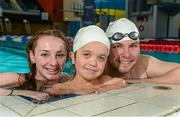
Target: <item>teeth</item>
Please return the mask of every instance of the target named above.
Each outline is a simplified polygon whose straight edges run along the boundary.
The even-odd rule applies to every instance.
[[[53,72],[57,71],[57,69],[47,69],[48,71]]]
[[[121,61],[121,64],[130,64],[132,62],[129,62]]]

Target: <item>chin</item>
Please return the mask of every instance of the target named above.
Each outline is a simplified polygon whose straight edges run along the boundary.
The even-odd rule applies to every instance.
[[[86,75],[82,76],[85,78],[83,79],[90,81],[98,78],[99,77],[93,75],[91,76],[86,76],[88,75],[84,76]]]
[[[58,79],[59,78],[59,74],[55,75],[49,75],[47,78],[50,80]]]
[[[129,69],[125,68],[119,68],[119,72],[122,73],[127,73],[131,70],[128,68]]]

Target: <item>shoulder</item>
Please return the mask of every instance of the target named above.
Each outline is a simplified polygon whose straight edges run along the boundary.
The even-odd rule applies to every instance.
[[[150,63],[153,59],[155,59],[153,56],[141,54],[136,64],[136,68],[137,66],[141,66],[148,67]]]
[[[153,58],[155,57],[149,55],[141,54],[139,60],[142,61],[143,60],[144,61],[148,61]]]
[[[156,58],[152,56],[144,55],[143,55],[141,59],[142,60],[147,60],[147,65],[146,72],[148,76],[148,77],[152,77],[161,76],[176,68],[180,66],[180,64],[171,62],[164,61]]]
[[[30,80],[29,74],[24,73],[26,74],[22,73],[17,73],[18,77],[17,75],[18,80],[18,84],[21,85],[27,81]]]
[[[98,79],[101,83],[104,82],[108,81],[112,79],[112,77],[108,75],[101,75]]]

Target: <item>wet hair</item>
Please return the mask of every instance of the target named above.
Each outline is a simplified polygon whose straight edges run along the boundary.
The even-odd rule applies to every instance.
[[[45,29],[47,30],[43,30],[38,32],[31,37],[27,43],[25,48],[28,55],[28,60],[30,72],[31,80],[34,76],[35,78],[36,70],[36,66],[34,62],[33,64],[30,58],[30,51],[34,52],[32,53],[34,54],[38,39],[42,37],[43,36],[51,36],[58,37],[62,40],[64,41],[66,47],[67,53],[67,59],[68,61],[70,49],[68,48],[70,48],[69,45],[68,39],[66,38],[64,33],[56,29]]]

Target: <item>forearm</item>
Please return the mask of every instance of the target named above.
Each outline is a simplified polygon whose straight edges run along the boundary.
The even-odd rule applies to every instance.
[[[17,95],[30,97],[38,100],[46,100],[50,98],[48,93],[35,91],[27,90],[23,90],[9,89],[0,88],[0,95],[3,96],[17,96]]]
[[[6,73],[0,73],[0,88],[10,88],[19,86],[21,83],[25,82],[25,80],[23,76],[19,74],[15,73],[11,73],[7,72],[8,73],[4,72]]]
[[[145,82],[156,83],[161,83],[176,84],[180,84],[180,67],[178,67],[174,69],[165,74],[165,75],[154,77],[147,79],[146,79],[141,80]]]
[[[10,89],[0,88],[0,95],[3,96],[8,96],[15,95],[13,96],[20,95],[28,96],[28,92],[32,92],[27,90],[22,90]]]
[[[59,95],[72,94],[74,93],[73,89],[69,84],[69,86],[65,84],[61,83],[60,83],[53,85],[50,87],[46,89],[46,92],[51,95]]]
[[[118,82],[113,84],[109,84],[103,85],[99,87],[100,92],[105,92],[110,90],[123,88],[127,86],[127,84],[125,80],[120,81],[122,82]]]
[[[0,96],[7,96],[12,94],[13,92],[13,90],[11,89],[0,88]]]

